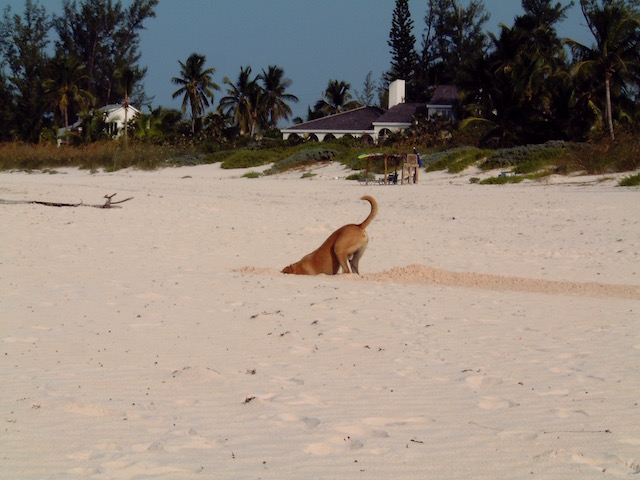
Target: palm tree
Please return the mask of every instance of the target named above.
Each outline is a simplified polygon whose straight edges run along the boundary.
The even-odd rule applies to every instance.
[[[265,116],[268,122],[268,127],[275,128],[280,118],[288,119],[292,113],[292,111],[287,102],[298,102],[298,98],[294,95],[286,93],[286,89],[292,85],[291,79],[283,78],[284,72],[282,68],[273,65],[268,67],[266,72],[263,68],[262,74],[257,77],[262,81],[263,85]]]
[[[466,106],[468,117],[461,122],[461,129],[478,128],[483,132],[483,141],[504,146],[517,143],[521,140],[523,121],[528,118],[525,101],[529,78],[520,68],[518,61],[520,48],[520,32],[501,24],[500,36],[489,33],[493,49],[491,53],[478,59],[475,65],[461,71],[459,75],[459,81],[465,98],[463,102]]]
[[[466,98],[470,117],[463,121],[462,126],[483,126],[487,138],[504,145],[526,142],[537,142],[552,138],[562,138],[567,131],[557,127],[566,118],[567,108],[573,108],[572,98],[566,98],[566,91],[560,88],[566,86],[566,55],[563,51],[561,42],[556,33],[555,24],[565,18],[567,8],[558,3],[553,6],[549,0],[524,0],[525,15],[516,17],[513,28],[501,24],[499,36],[490,33],[491,51],[471,66],[463,62],[458,73],[459,86]],[[561,108],[565,108],[562,119],[556,117]]]
[[[206,56],[193,53],[188,58],[185,64],[179,61],[181,68],[180,73],[181,77],[172,77],[172,83],[182,86],[172,94],[172,98],[183,96],[181,111],[184,116],[188,103],[191,107],[192,123],[191,130],[192,134],[195,134],[197,120],[204,115],[205,108],[210,106],[209,99],[213,103],[213,90],[220,90],[220,86],[213,82],[212,77],[215,72],[215,68],[207,68],[203,70],[204,64],[206,60]]]
[[[89,81],[89,77],[85,72],[85,67],[77,57],[71,56],[66,57],[57,57],[53,64],[52,72],[53,76],[44,80],[42,85],[46,94],[55,107],[55,110],[61,113],[65,128],[69,128],[69,111],[86,111],[90,105],[94,102],[94,97],[86,90],[79,86],[85,84]]]
[[[593,2],[581,1],[582,11],[591,32],[595,39],[595,44],[590,48],[570,38],[567,42],[577,60],[573,70],[574,75],[579,79],[589,81],[594,78],[599,79],[597,85],[601,89],[604,82],[605,104],[605,118],[611,139],[615,139],[612,108],[612,91],[617,94],[625,91],[633,82],[638,88],[638,71],[640,67],[640,14],[626,5],[621,1],[606,2],[600,7]]]
[[[349,92],[351,85],[343,81],[333,80],[329,80],[327,88],[323,95],[323,98],[316,103],[315,108],[315,112],[321,112],[324,116],[335,114],[347,110],[355,108],[360,104],[356,101],[349,101],[353,98]]]
[[[262,92],[256,78],[251,79],[251,66],[241,67],[237,82],[235,84],[227,77],[222,81],[230,87],[227,90],[227,95],[220,100],[219,108],[226,114],[232,117],[239,127],[241,135],[248,134],[252,137],[254,135],[259,115],[259,104],[261,100]]]
[[[124,99],[122,105],[125,109],[124,128],[124,138],[125,146],[128,142],[128,110],[130,105],[129,100],[129,96],[133,88],[135,81],[135,72],[128,66],[115,70],[115,78],[118,79],[120,88],[122,89]]]

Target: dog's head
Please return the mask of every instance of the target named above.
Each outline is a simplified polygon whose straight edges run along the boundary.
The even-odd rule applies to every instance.
[[[282,273],[287,274],[291,274],[298,275],[305,274],[305,273],[302,268],[301,263],[302,262],[296,262],[294,263],[289,265],[285,267],[282,271]]]
[[[281,272],[281,273],[286,274],[292,274],[294,273],[292,265],[287,265]]]

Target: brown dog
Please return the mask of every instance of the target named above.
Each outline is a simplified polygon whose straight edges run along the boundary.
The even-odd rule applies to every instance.
[[[378,207],[374,198],[368,195],[360,198],[369,202],[371,206],[371,211],[367,218],[359,225],[349,224],[340,228],[330,235],[318,249],[305,256],[301,260],[286,267],[281,272],[287,274],[312,275],[325,274],[330,275],[337,274],[341,267],[343,273],[349,273],[354,272],[359,274],[358,267],[359,261],[365,250],[369,240],[365,229],[377,214]]]

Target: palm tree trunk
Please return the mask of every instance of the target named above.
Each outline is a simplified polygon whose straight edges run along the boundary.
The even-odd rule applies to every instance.
[[[606,89],[606,112],[607,122],[611,139],[615,140],[614,130],[613,126],[612,115],[611,94],[610,87],[611,72],[608,71],[606,75],[605,87]]]
[[[125,110],[124,127],[124,136],[125,146],[129,145],[128,144],[128,106],[129,108],[128,95],[126,91],[125,92],[125,99],[124,106]]]

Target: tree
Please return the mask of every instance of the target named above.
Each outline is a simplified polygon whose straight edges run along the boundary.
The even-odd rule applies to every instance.
[[[13,118],[14,107],[13,103],[13,99],[5,78],[1,70],[0,71],[0,127],[0,142],[10,140],[11,136],[10,128]]]
[[[119,90],[122,91],[123,98],[122,105],[125,109],[124,128],[124,140],[126,145],[128,141],[128,112],[130,104],[129,101],[130,97],[135,81],[135,72],[128,66],[126,66],[115,70],[115,77],[118,81]]]
[[[5,8],[3,19],[0,23],[0,40],[9,71],[9,90],[15,97],[15,111],[13,115],[12,127],[19,138],[32,142],[38,141],[43,125],[43,118],[47,108],[47,104],[41,79],[46,78],[49,59],[46,54],[46,49],[49,43],[48,34],[51,25],[51,21],[44,8],[32,0],[26,0],[23,16],[17,15],[11,16],[10,7]]]
[[[389,36],[388,45],[392,48],[390,52],[392,56],[390,71],[386,75],[389,82],[399,79],[405,80],[409,86],[413,85],[414,76],[418,62],[418,57],[415,48],[416,38],[412,32],[413,24],[410,13],[408,4],[408,0],[396,0],[392,18],[392,24]]]
[[[458,75],[462,67],[474,64],[484,54],[488,41],[487,36],[484,32],[484,27],[489,18],[483,4],[480,0],[471,0],[466,8],[462,7],[458,0],[430,0],[425,19],[426,26],[422,40],[422,51],[420,63],[420,80],[424,91],[437,84],[458,83]]]
[[[287,93],[286,89],[290,87],[292,83],[291,79],[284,78],[284,72],[282,68],[273,65],[268,67],[267,71],[263,70],[258,79],[262,81],[262,88],[264,96],[264,116],[267,120],[267,126],[274,129],[281,118],[286,120],[291,116],[292,111],[287,102],[298,102],[298,98],[294,95]]]
[[[197,121],[203,116],[206,108],[210,106],[209,99],[213,103],[213,90],[220,90],[220,86],[213,82],[212,77],[215,72],[215,68],[209,68],[203,69],[206,59],[204,55],[194,53],[190,55],[185,63],[179,61],[181,68],[180,73],[181,77],[173,77],[172,82],[181,87],[172,94],[172,98],[183,97],[181,109],[184,116],[188,105],[190,105],[192,122],[191,123],[191,133],[195,134]]]
[[[464,65],[460,71],[460,81],[470,117],[463,122],[464,126],[483,124],[489,126],[488,135],[499,139],[499,144],[527,143],[544,141],[553,138],[565,138],[568,131],[566,127],[567,117],[575,106],[575,99],[568,95],[570,91],[566,76],[567,65],[562,43],[556,33],[555,24],[565,18],[567,7],[563,7],[559,2],[554,5],[548,0],[523,0],[525,14],[515,18],[513,27],[501,26],[499,36],[489,35],[492,44],[488,54],[471,69]]]
[[[58,53],[62,56],[75,55],[85,64],[90,81],[84,88],[94,95],[99,106],[119,102],[119,95],[115,73],[117,69],[129,68],[132,72],[134,85],[140,84],[146,73],[146,69],[139,66],[140,55],[139,50],[140,32],[146,19],[155,17],[155,8],[160,0],[133,0],[126,9],[119,0],[81,0],[79,4],[75,1],[64,0],[62,16],[54,18],[54,23],[59,39],[56,43]]]
[[[259,109],[259,104],[261,93],[261,89],[257,82],[257,78],[251,78],[251,66],[243,68],[241,67],[237,82],[235,84],[227,77],[224,78],[223,82],[228,85],[227,96],[221,98],[219,107],[228,115],[232,117],[240,129],[240,135],[248,134],[253,137],[256,129]]]
[[[87,68],[75,57],[72,56],[68,57],[55,57],[50,70],[51,76],[43,81],[44,91],[54,108],[54,119],[59,111],[62,117],[62,123],[67,129],[69,126],[69,112],[78,113],[86,111],[92,104],[94,100],[92,95],[82,87],[87,84],[88,77],[85,72]]]
[[[373,72],[369,71],[365,78],[362,92],[356,90],[356,98],[360,104],[368,106],[372,106],[374,101],[376,90],[376,86],[372,79]]]
[[[588,47],[574,40],[567,41],[576,59],[573,71],[576,78],[587,84],[586,94],[593,94],[604,89],[604,115],[611,139],[615,139],[613,120],[613,96],[619,103],[625,98],[630,99],[640,86],[640,14],[637,2],[627,2],[620,0],[604,0],[601,4],[596,0],[581,0],[581,7],[588,26],[595,40],[595,44]],[[593,83],[593,78],[598,80]]]
[[[319,116],[326,116],[338,113],[355,108],[360,104],[355,101],[351,101],[352,97],[348,90],[351,88],[350,84],[343,81],[333,80],[329,80],[327,88],[323,95],[323,98],[316,103],[314,111],[322,115]]]

